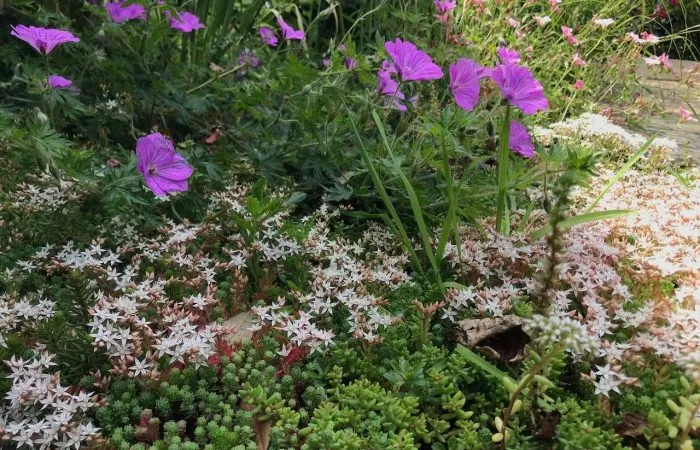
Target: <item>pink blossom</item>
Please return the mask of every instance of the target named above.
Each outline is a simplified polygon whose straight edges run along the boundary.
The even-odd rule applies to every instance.
[[[506,21],[509,27],[513,28],[517,28],[520,26],[520,22],[511,17],[508,17]]]
[[[577,46],[579,43],[578,39],[574,36],[572,28],[564,26],[562,26],[561,29],[562,34],[567,40],[569,44],[573,46]]]
[[[679,107],[679,114],[682,122],[696,122],[699,120],[694,117],[694,114],[683,107]]]
[[[645,43],[651,44],[655,44],[659,42],[660,42],[660,38],[657,36],[647,32],[645,31],[640,34],[642,41],[643,39]]]
[[[582,90],[584,86],[584,84],[582,80],[581,79],[577,79],[572,85],[575,90]]]
[[[659,56],[659,60],[663,66],[667,69],[672,70],[673,66],[667,54],[668,53],[663,53]]]
[[[579,53],[575,53],[573,56],[572,62],[574,66],[582,67],[586,65],[586,62],[580,57]]]

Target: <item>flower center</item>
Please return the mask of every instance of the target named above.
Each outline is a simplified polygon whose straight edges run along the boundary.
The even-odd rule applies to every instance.
[[[154,164],[150,164],[147,169],[147,173],[150,175],[154,175],[156,173],[157,169],[157,168]]]

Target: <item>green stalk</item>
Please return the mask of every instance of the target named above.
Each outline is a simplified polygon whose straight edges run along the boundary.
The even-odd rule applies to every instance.
[[[496,231],[501,233],[508,234],[508,229],[506,231],[503,223],[506,205],[507,185],[509,157],[509,144],[510,122],[510,106],[507,105],[501,130],[499,141],[498,166],[498,181],[497,202],[496,225]]]
[[[360,152],[369,174],[384,203],[389,213],[391,219],[388,223],[397,233],[403,244],[405,249],[409,254],[415,268],[423,277],[425,273],[411,241],[391,200],[388,195],[379,175],[375,169],[365,147],[354,120],[353,120],[347,105],[343,104],[348,114],[348,118],[359,146],[358,148]]]

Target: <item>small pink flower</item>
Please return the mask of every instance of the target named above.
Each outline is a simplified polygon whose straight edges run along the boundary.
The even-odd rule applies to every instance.
[[[575,53],[573,56],[572,62],[574,66],[581,67],[585,66],[586,64],[586,62],[580,57],[579,53]]]
[[[660,5],[656,5],[653,15],[654,17],[662,19],[668,18],[668,14],[664,7],[663,6],[659,4]]]
[[[679,110],[679,114],[682,122],[696,122],[699,120],[694,117],[694,114],[690,111],[686,110],[684,107],[680,107]]]
[[[507,19],[507,23],[509,27],[513,28],[517,28],[520,26],[520,22],[511,17],[508,17]]]
[[[673,70],[673,66],[667,54],[668,53],[663,53],[659,56],[659,60],[664,67],[669,70]]]
[[[640,36],[643,41],[648,44],[655,44],[659,42],[660,38],[657,36],[648,32],[644,31],[645,32],[642,32]]]
[[[558,13],[561,12],[559,5],[560,4],[562,0],[549,0],[549,3],[552,10]]]
[[[575,90],[582,90],[584,86],[584,84],[582,80],[581,79],[577,79],[572,85]]]
[[[657,66],[661,64],[660,58],[658,56],[654,55],[653,56],[644,58],[645,64],[650,67],[653,66]]]
[[[574,36],[572,28],[564,26],[561,27],[562,34],[567,40],[569,44],[573,46],[577,46],[579,43],[578,39]]]

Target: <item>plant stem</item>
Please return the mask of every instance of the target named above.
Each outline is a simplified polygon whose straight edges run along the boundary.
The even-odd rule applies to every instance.
[[[191,89],[185,92],[186,94],[190,94],[200,89],[205,87],[213,82],[238,70],[244,67],[246,64],[239,64],[223,71],[219,73],[214,77]]]
[[[507,185],[509,157],[509,144],[510,122],[510,106],[507,106],[505,112],[499,140],[498,167],[498,181],[497,202],[496,225],[496,231],[501,233],[508,234],[507,230],[504,229],[503,222],[505,212],[506,204]]]
[[[505,435],[512,413],[515,403],[522,392],[527,388],[534,378],[543,368],[547,366],[552,359],[563,349],[563,346],[559,345],[552,349],[548,354],[541,358],[536,365],[532,368],[524,379],[520,382],[515,390],[512,394],[508,407],[504,410],[503,419],[504,449],[506,448]]]

